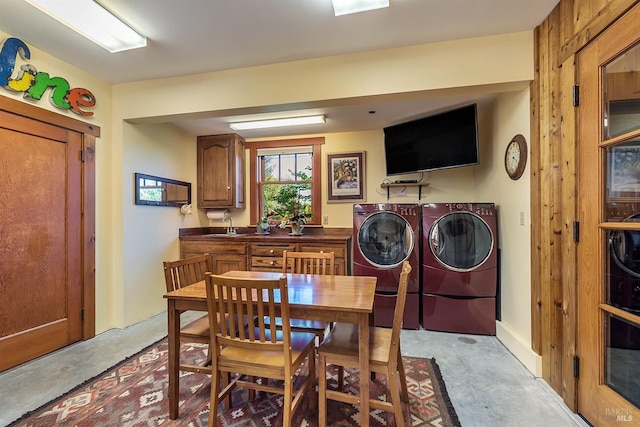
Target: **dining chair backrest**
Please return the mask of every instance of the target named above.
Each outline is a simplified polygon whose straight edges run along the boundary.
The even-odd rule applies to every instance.
[[[207,303],[209,312],[212,352],[218,352],[224,346],[263,351],[284,352],[285,367],[291,366],[291,332],[289,324],[288,286],[286,275],[275,279],[257,278],[238,278],[207,273],[205,277],[206,285]],[[221,322],[217,319],[233,319],[246,318],[255,318],[255,327],[239,327],[237,322]],[[276,317],[282,317],[282,330],[276,327]],[[280,307],[279,314],[275,309],[278,302]],[[255,375],[261,374],[257,371]]]
[[[412,269],[411,264],[407,261],[403,261],[402,270],[400,275],[397,295],[392,326],[392,334],[390,354],[394,355],[398,353],[401,329],[402,329],[404,311],[408,287],[408,276]]]
[[[314,274],[327,275],[331,275],[335,274],[335,252],[306,252],[284,251],[283,254],[283,273]]]
[[[191,257],[174,261],[167,261],[163,262],[166,287],[168,292],[205,280],[205,272],[212,272],[212,261],[209,253],[205,254]]]

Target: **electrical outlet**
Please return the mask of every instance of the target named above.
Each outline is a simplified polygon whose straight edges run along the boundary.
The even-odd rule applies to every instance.
[[[526,212],[522,211],[520,213],[520,225],[523,226],[525,225],[525,213]]]
[[[323,216],[323,223],[324,225],[328,225],[329,221],[329,217],[327,216]]]

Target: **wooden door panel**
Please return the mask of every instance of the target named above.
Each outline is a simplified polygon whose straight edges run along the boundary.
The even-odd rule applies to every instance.
[[[5,112],[0,117],[0,168],[4,177],[0,183],[0,294],[3,305],[0,314],[0,371],[81,339],[82,335],[81,307],[82,303],[82,236],[81,232],[82,168],[80,157],[82,138],[80,134],[37,122],[32,127],[25,118],[10,121]],[[55,139],[33,135],[47,132],[47,125]]]
[[[607,426],[637,423],[640,390],[632,380],[639,374],[637,361],[640,356],[640,344],[637,339],[619,340],[620,329],[611,322],[614,317],[625,320],[637,330],[640,318],[631,311],[618,308],[612,297],[627,282],[627,273],[617,276],[613,249],[615,230],[635,237],[640,231],[638,222],[624,222],[629,215],[639,213],[640,198],[635,192],[635,180],[627,179],[640,173],[640,166],[636,161],[640,135],[636,125],[640,125],[639,104],[635,101],[630,105],[637,110],[628,117],[614,117],[610,109],[613,101],[634,99],[635,84],[623,84],[621,72],[626,71],[630,81],[636,78],[635,54],[624,56],[626,50],[640,42],[636,23],[640,21],[640,5],[637,5],[584,49],[578,56],[580,89],[579,130],[578,208],[580,227],[580,239],[577,252],[578,257],[577,352],[580,359],[578,385],[578,410],[592,425]],[[619,132],[611,132],[615,121],[624,121],[625,125]],[[624,254],[630,254],[635,246],[630,244],[624,248]],[[625,355],[636,362],[628,363],[618,355]],[[628,400],[622,395],[630,389],[632,398]],[[624,262],[635,260],[632,254]],[[614,172],[618,167],[625,172]]]

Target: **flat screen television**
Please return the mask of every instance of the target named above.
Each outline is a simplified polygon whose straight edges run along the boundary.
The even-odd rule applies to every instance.
[[[407,122],[384,128],[384,144],[387,175],[396,175],[475,165],[479,163],[477,120],[477,103]]]

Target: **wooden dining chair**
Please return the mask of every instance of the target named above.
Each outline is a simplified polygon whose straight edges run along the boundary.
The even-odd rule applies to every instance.
[[[218,404],[229,396],[233,389],[238,386],[247,388],[251,391],[263,391],[284,395],[282,425],[290,427],[292,417],[306,395],[311,411],[316,409],[315,334],[291,332],[286,276],[273,279],[251,278],[237,278],[206,273],[206,289],[210,323],[210,336],[212,352],[212,381],[210,401],[209,427],[216,426]],[[238,318],[245,316],[256,319],[255,328],[237,328],[234,322],[219,322],[219,317]],[[308,367],[308,373],[302,385],[295,391],[294,386],[295,374],[306,360]],[[284,320],[281,331],[275,327],[276,301],[279,297],[280,303],[280,317]],[[265,378],[276,380],[270,384]],[[240,374],[229,380],[231,374]],[[260,382],[256,381],[258,377],[264,379]]]
[[[175,261],[164,261],[163,264],[166,287],[167,293],[189,285],[205,280],[205,273],[212,271],[212,261],[209,253],[201,255],[182,259]],[[182,327],[179,335],[180,343],[196,343],[209,344],[210,340],[208,315],[204,315]],[[208,352],[207,360],[202,366],[183,363],[179,364],[179,370],[193,372],[210,374],[211,370],[210,365],[210,348]]]
[[[283,253],[283,273],[331,275],[335,274],[335,252],[298,252],[285,250]],[[323,340],[330,323],[316,320],[295,319],[291,319],[290,323],[292,331],[299,332],[313,332],[318,338],[318,344]]]
[[[402,400],[408,403],[408,393],[405,373],[402,361],[400,346],[400,334],[407,292],[408,276],[412,268],[408,261],[404,261],[400,276],[392,328],[370,327],[370,358],[369,362],[371,373],[385,373],[388,396],[387,400],[370,399],[370,407],[392,413],[395,417],[396,426],[404,426],[404,421],[399,389],[402,393]],[[360,399],[369,398],[369,396],[360,396],[343,392],[343,367],[355,368],[359,367],[358,325],[347,323],[336,323],[327,336],[317,349],[318,354],[319,400],[319,427],[326,427],[327,399],[353,404],[358,404]],[[338,390],[327,390],[327,368],[329,364],[338,366]],[[361,371],[360,375],[371,375]],[[370,414],[360,414],[364,417]],[[398,376],[401,381],[398,385]]]

